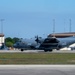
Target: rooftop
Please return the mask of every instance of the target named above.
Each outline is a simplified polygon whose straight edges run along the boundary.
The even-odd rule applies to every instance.
[[[4,37],[4,34],[0,33],[0,37]]]
[[[68,37],[75,36],[75,32],[66,32],[64,33],[59,33],[49,34],[48,37],[52,37],[61,38]]]

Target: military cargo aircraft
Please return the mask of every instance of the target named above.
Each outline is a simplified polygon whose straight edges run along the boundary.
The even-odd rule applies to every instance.
[[[70,47],[68,46],[74,43],[75,43],[75,37],[73,36],[74,37],[61,38],[49,37],[45,38],[41,38],[37,36],[35,39],[30,39],[22,40],[18,42],[15,43],[13,47],[16,48],[21,49],[21,51],[28,50],[28,49],[31,50],[44,50],[45,52],[50,51],[54,50],[52,49],[57,49],[58,50],[65,47]]]

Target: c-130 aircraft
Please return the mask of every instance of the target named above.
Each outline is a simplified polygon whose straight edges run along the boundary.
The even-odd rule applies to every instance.
[[[52,49],[57,49],[58,50],[65,47],[70,47],[68,46],[74,43],[75,43],[75,36],[71,37],[61,38],[50,37],[44,38],[44,39],[37,36],[35,40],[32,39],[28,40],[22,40],[15,43],[13,47],[16,48],[21,49],[21,51],[28,50],[44,50],[45,52],[50,51],[50,52],[54,50]]]

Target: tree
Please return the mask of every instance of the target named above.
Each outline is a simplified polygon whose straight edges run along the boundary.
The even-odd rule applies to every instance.
[[[14,43],[14,41],[11,37],[7,37],[5,40],[5,42],[10,42]]]
[[[7,37],[5,40],[5,45],[8,47],[13,47],[13,43],[14,44],[20,40],[20,38],[14,37],[15,38]]]
[[[13,43],[11,42],[6,42],[6,46],[9,47],[13,47]]]
[[[14,43],[18,42],[20,39],[16,37],[13,38]]]
[[[14,41],[11,37],[7,37],[5,40],[5,45],[8,47],[13,47]]]

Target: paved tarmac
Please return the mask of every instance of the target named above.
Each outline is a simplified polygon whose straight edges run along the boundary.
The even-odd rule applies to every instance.
[[[0,68],[0,75],[75,75],[75,65],[1,65]]]
[[[25,50],[22,52],[19,50],[0,50],[0,53],[45,53],[44,50]],[[51,52],[45,52],[48,53],[75,53],[75,50],[61,50],[63,51],[59,50],[54,50]]]

